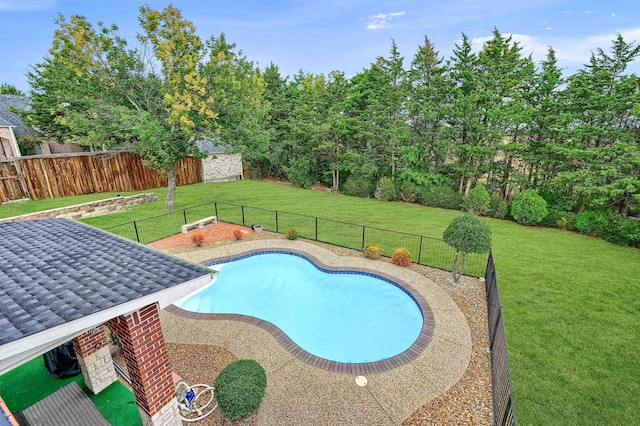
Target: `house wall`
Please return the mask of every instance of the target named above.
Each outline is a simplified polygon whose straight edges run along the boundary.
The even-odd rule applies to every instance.
[[[204,182],[209,182],[226,181],[243,179],[243,175],[242,158],[241,154],[216,154],[214,155],[210,155],[206,158],[202,160]]]

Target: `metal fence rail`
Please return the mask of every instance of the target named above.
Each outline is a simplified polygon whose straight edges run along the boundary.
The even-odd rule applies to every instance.
[[[517,425],[513,390],[511,377],[503,315],[493,254],[490,251],[485,276],[488,313],[488,323],[490,343],[490,355],[492,379],[492,390],[494,425]]]
[[[374,243],[382,247],[384,256],[391,256],[394,250],[402,246],[409,250],[415,263],[447,270],[452,266],[455,250],[441,239],[323,218],[295,213],[220,202],[211,202],[152,217],[112,226],[106,229],[111,232],[145,244],[180,233],[181,225],[214,215],[221,221],[246,226],[258,224],[265,230],[278,233],[283,233],[292,228],[303,238],[357,250],[362,250],[366,244]],[[487,254],[468,253],[465,274],[478,277],[484,273],[487,262]]]

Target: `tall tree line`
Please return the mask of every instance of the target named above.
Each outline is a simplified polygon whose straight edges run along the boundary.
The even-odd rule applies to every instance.
[[[338,70],[325,75],[301,71],[292,76],[283,76],[275,63],[260,69],[221,34],[203,41],[179,11],[170,6],[162,11],[141,7],[139,46],[132,49],[117,33],[117,27],[93,26],[82,16],[60,17],[49,55],[29,73],[32,109],[24,116],[48,136],[61,141],[72,140],[97,149],[124,147],[138,151],[149,165],[168,175],[171,188],[175,188],[176,161],[188,155],[199,155],[194,141],[205,136],[243,154],[253,176],[281,176],[304,188],[320,181],[336,190],[371,197],[381,181],[395,186],[406,200],[418,199],[421,192],[440,189],[463,195],[480,183],[494,196],[508,201],[525,188],[537,190],[553,208],[565,211],[591,209],[609,210],[622,217],[637,216],[640,197],[640,77],[626,72],[628,65],[640,56],[640,45],[617,36],[609,50],[597,49],[581,70],[564,78],[552,47],[539,65],[522,53],[522,46],[494,28],[492,37],[477,51],[464,33],[448,59],[444,58],[426,36],[408,62],[392,40],[389,51],[350,79]]]

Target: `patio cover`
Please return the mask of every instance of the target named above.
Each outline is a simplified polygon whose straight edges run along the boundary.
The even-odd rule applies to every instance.
[[[158,303],[161,309],[212,281],[212,271],[203,266],[185,261],[87,225],[67,219],[44,219],[31,221],[0,223],[0,375],[77,336],[118,316],[131,313],[147,305]]]

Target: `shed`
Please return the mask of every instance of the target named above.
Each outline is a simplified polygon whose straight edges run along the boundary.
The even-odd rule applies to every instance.
[[[214,140],[207,137],[196,142],[200,152],[209,154],[202,160],[203,170],[203,182],[212,182],[239,180],[243,179],[243,174],[242,155],[239,153],[230,153],[230,149],[223,145],[219,144]]]

